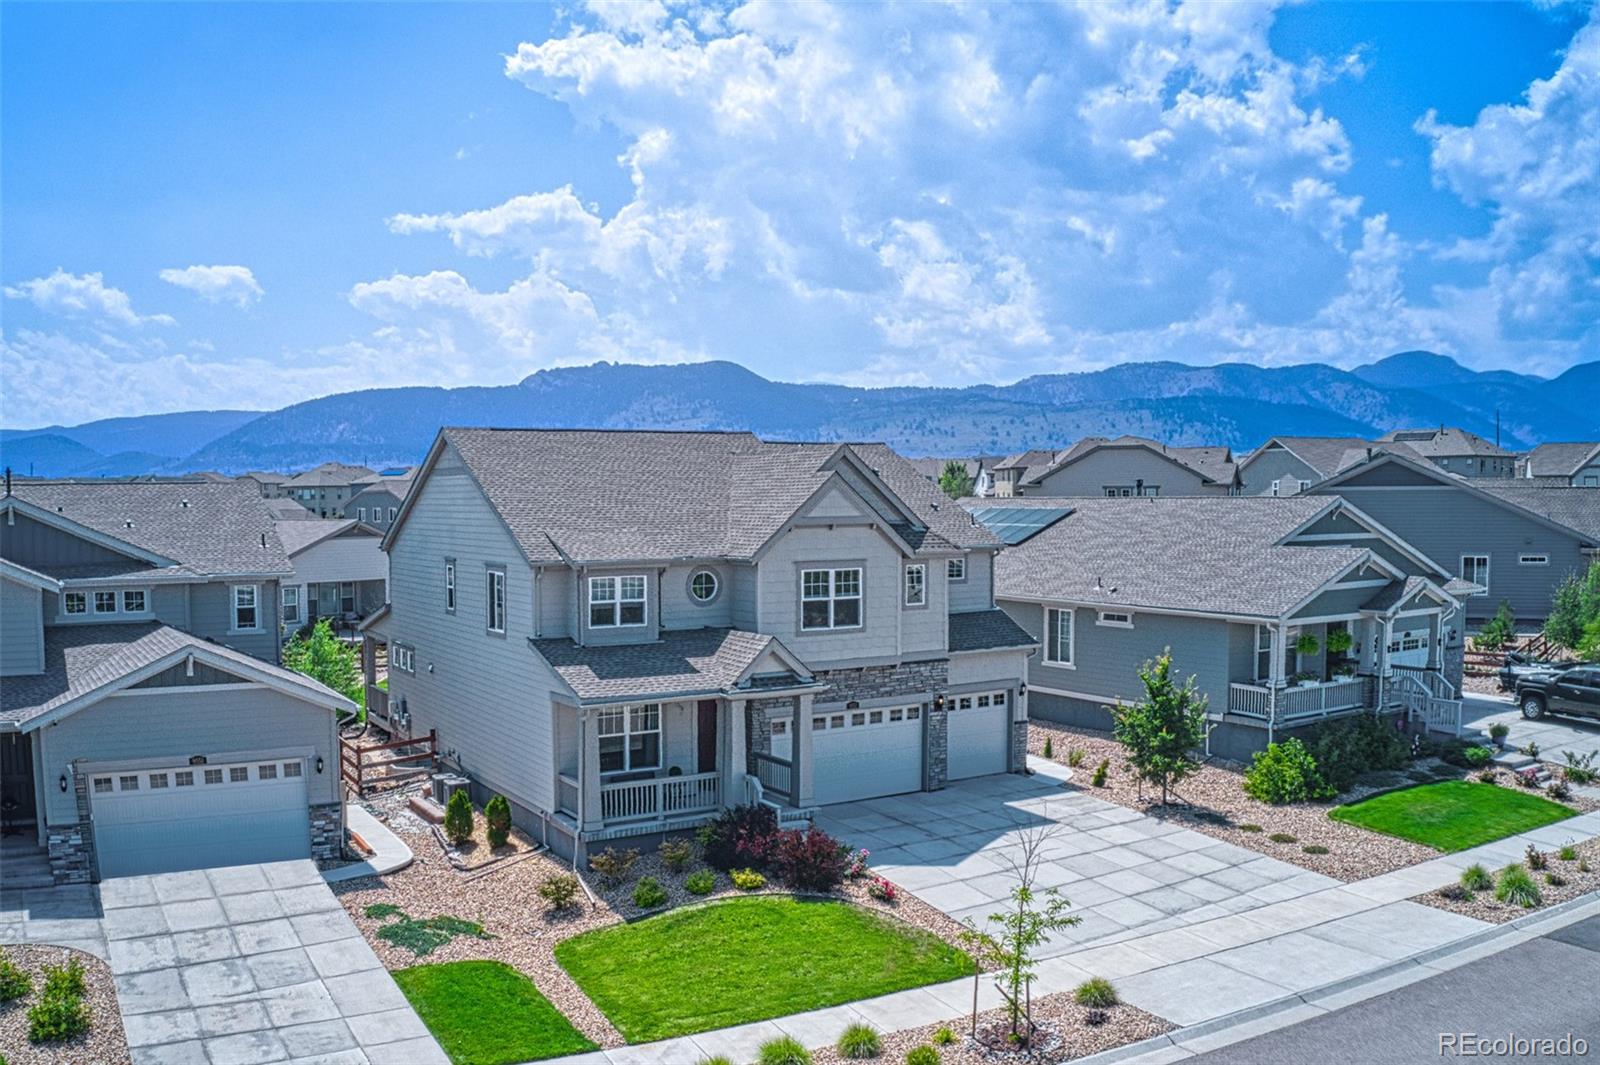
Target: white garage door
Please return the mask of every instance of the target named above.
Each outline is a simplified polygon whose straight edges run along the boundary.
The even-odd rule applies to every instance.
[[[923,772],[921,707],[909,707],[834,712],[815,716],[812,736],[813,788],[816,803],[828,804],[891,795],[922,790]]]
[[[1429,630],[1422,629],[1393,634],[1389,647],[1389,660],[1392,665],[1404,665],[1422,668],[1427,666],[1431,643]]]
[[[953,696],[948,700],[948,779],[955,780],[1006,772],[1008,759],[1008,699],[1005,691]]]
[[[251,762],[91,773],[89,789],[101,878],[301,858],[311,854],[304,761],[296,757]]]

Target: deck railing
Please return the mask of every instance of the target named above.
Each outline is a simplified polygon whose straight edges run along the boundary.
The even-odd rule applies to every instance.
[[[578,780],[567,773],[558,774],[557,808],[564,811],[573,816],[581,816],[581,794]]]
[[[753,755],[757,778],[765,791],[792,801],[793,796],[792,779],[792,761],[768,754],[758,752]]]
[[[669,817],[715,809],[720,806],[721,773],[713,772],[607,784],[601,785],[601,814],[605,821]]]
[[[1450,700],[1459,697],[1456,689],[1442,674],[1439,670],[1430,668],[1396,664],[1391,666],[1393,672],[1416,678],[1428,691],[1432,698]]]
[[[1303,686],[1278,688],[1275,701],[1267,685],[1233,683],[1229,685],[1228,712],[1264,720],[1270,719],[1280,724],[1304,718],[1317,717],[1372,705],[1371,677],[1356,677],[1348,679]]]
[[[387,724],[389,720],[389,693],[386,689],[373,684],[366,684],[365,689],[365,703],[368,720],[375,720],[381,724]]]

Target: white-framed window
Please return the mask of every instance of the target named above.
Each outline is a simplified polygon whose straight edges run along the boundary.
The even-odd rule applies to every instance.
[[[353,614],[356,610],[356,598],[354,582],[339,582],[338,588],[341,614]]]
[[[1488,555],[1461,555],[1460,560],[1460,575],[1462,579],[1480,586],[1480,590],[1472,594],[1478,596],[1484,596],[1488,594],[1490,567],[1490,560]]]
[[[122,609],[124,613],[141,614],[147,612],[148,594],[143,590],[123,590],[122,595]]]
[[[260,628],[259,590],[257,585],[236,585],[232,587],[233,631],[243,632],[256,631]]]
[[[1546,554],[1521,554],[1519,557],[1519,564],[1524,565],[1549,565],[1549,556]]]
[[[394,669],[411,674],[415,674],[415,651],[411,646],[403,644],[394,644],[391,650],[391,664]]]
[[[363,507],[357,507],[357,521],[366,522],[367,508]]]
[[[1074,663],[1074,627],[1073,610],[1051,608],[1046,610],[1045,661],[1053,665],[1072,667]]]
[[[1270,489],[1270,495],[1276,497],[1281,495],[1281,479],[1275,479],[1271,482]]]
[[[276,763],[266,763],[258,766],[258,779],[263,781],[277,779],[278,767]]]
[[[599,740],[600,772],[605,773],[633,772],[659,769],[661,762],[661,732],[660,705],[651,703],[634,706],[610,708],[599,711],[597,721]]]
[[[1122,611],[1099,611],[1097,615],[1097,625],[1112,627],[1133,628],[1133,616],[1130,612]]]
[[[230,783],[237,783],[248,782],[249,778],[249,774],[248,767],[240,766],[228,768],[228,777]]]
[[[87,597],[85,593],[80,591],[65,591],[63,595],[63,612],[67,615],[82,615],[87,613]]]
[[[506,630],[506,572],[501,569],[488,569],[486,573],[486,625],[489,632],[503,634]]]
[[[282,763],[283,775],[286,778],[292,778],[301,777],[303,773],[302,763],[295,761]]]
[[[719,590],[719,582],[715,573],[710,570],[700,570],[691,577],[689,588],[692,598],[698,602],[706,603],[715,599]]]
[[[801,629],[806,630],[820,630],[857,628],[862,625],[862,569],[852,568],[802,570],[801,578]]]
[[[298,625],[300,621],[300,586],[283,586],[281,590],[282,620],[285,625]]]
[[[915,564],[905,567],[905,579],[904,600],[906,606],[926,606],[926,566],[922,564]]]
[[[589,624],[591,628],[626,627],[643,626],[646,622],[646,597],[647,581],[644,575],[626,575],[589,578]]]
[[[1304,492],[1310,489],[1312,483],[1310,480],[1300,479],[1298,482],[1298,487],[1300,492]]]
[[[454,558],[446,558],[445,563],[444,581],[445,585],[445,604],[447,612],[454,613],[456,609],[456,564]]]
[[[388,522],[393,523],[397,514],[397,507],[390,507],[388,510]]]
[[[1270,627],[1259,624],[1256,628],[1255,676],[1257,680],[1267,680],[1271,674],[1272,633]]]
[[[965,581],[967,573],[966,567],[967,561],[965,557],[948,559],[947,564],[947,581]]]
[[[94,596],[94,613],[99,614],[113,614],[117,612],[117,593],[113,591],[95,591]]]

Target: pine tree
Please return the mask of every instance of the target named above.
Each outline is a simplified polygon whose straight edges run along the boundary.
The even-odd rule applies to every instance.
[[[939,486],[946,495],[953,499],[958,499],[973,494],[973,480],[964,462],[953,459],[946,462],[939,477]]]

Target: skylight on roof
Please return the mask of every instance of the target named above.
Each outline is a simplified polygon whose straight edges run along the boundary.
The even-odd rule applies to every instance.
[[[1037,534],[1071,512],[1072,507],[1018,507],[995,506],[971,509],[971,513],[974,519],[986,527],[1007,545],[1016,545]]]

